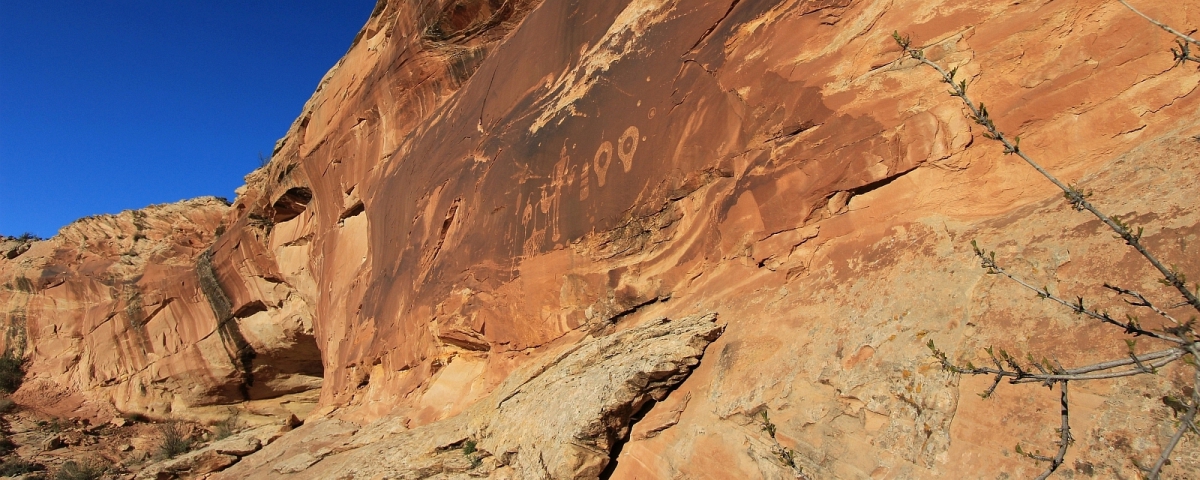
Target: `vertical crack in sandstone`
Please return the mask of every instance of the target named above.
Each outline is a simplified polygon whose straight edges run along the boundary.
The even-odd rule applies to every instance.
[[[436,242],[433,246],[425,255],[420,262],[421,274],[421,278],[424,278],[430,271],[441,250],[450,229],[453,224],[461,202],[461,198],[458,198],[452,203],[440,228]]]
[[[238,388],[244,400],[250,400],[250,389],[253,385],[253,363],[256,353],[249,344],[240,330],[232,311],[232,304],[217,278],[212,262],[211,250],[201,254],[197,260],[195,270],[201,288],[217,320],[217,330],[231,362],[240,373],[242,381]]]

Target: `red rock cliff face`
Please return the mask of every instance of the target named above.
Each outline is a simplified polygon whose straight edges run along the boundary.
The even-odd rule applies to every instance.
[[[1081,322],[980,271],[967,243],[976,238],[1037,282],[1095,297],[1100,281],[1123,281],[1160,295],[1146,269],[1089,218],[1068,211],[1051,185],[983,139],[930,71],[898,58],[891,31],[909,32],[935,62],[959,67],[999,124],[1061,177],[1093,189],[1106,210],[1144,220],[1149,244],[1186,272],[1200,270],[1194,254],[1198,104],[1196,71],[1170,68],[1169,38],[1115,2],[881,2],[626,0],[605,2],[468,0],[431,2],[381,1],[344,59],[330,71],[266,167],[251,174],[225,219],[230,226],[196,262],[196,325],[225,324],[221,338],[231,355],[202,361],[224,393],[187,402],[263,398],[320,385],[322,406],[302,428],[237,464],[226,475],[364,476],[489,474],[498,478],[790,477],[756,419],[765,409],[804,470],[819,478],[968,478],[993,469],[1030,477],[1042,467],[1008,450],[1020,440],[1051,451],[1057,399],[1031,388],[1011,387],[984,403],[976,396],[987,384],[939,372],[923,346],[930,339],[959,359],[990,345],[1047,352],[1067,364],[1123,355],[1120,333]],[[1080,387],[1074,416],[1077,442],[1064,469],[1128,476],[1158,454],[1168,416],[1158,399],[1186,384],[1186,370]],[[1200,23],[1194,6],[1146,0],[1143,9],[1183,27]],[[1196,447],[1184,445],[1173,468],[1181,475],[1197,470]],[[469,440],[479,446],[476,458],[457,450]]]
[[[211,243],[228,206],[214,197],[79,220],[61,230],[53,239],[37,242],[0,265],[0,278],[4,283],[0,320],[7,329],[5,352],[30,359],[27,377],[17,401],[57,414],[112,416],[114,409],[165,415],[175,406],[220,403],[237,395],[237,383],[229,381],[236,373],[222,338],[212,335],[216,322],[204,301],[200,285],[193,262]]]

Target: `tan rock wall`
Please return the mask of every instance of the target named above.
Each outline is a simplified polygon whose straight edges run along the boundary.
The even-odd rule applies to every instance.
[[[55,238],[35,243],[28,251],[0,264],[0,276],[5,286],[0,296],[2,321],[8,330],[5,350],[28,359],[26,380],[16,399],[24,405],[65,416],[111,416],[115,409],[164,416],[181,407],[228,402],[238,390],[227,378],[234,373],[223,344],[212,333],[217,324],[201,293],[193,261],[211,242],[228,206],[212,197],[83,219],[63,228]]]
[[[985,345],[1044,352],[1068,364],[1123,354],[1120,333],[1082,322],[981,271],[968,246],[976,238],[1021,274],[1068,294],[1080,292],[1116,310],[1120,304],[1095,288],[1103,281],[1121,281],[1167,299],[1141,264],[1088,217],[1070,212],[1052,186],[982,137],[931,71],[898,58],[891,32],[909,32],[934,61],[958,67],[1005,131],[1061,178],[1094,190],[1100,206],[1146,225],[1149,244],[1186,272],[1200,270],[1194,254],[1199,77],[1193,68],[1171,69],[1170,38],[1115,2],[926,2],[626,0],[466,1],[381,1],[344,59],[330,71],[266,166],[250,174],[192,284],[187,328],[215,334],[212,348],[179,340],[203,357],[213,401],[270,396],[320,385],[322,408],[305,427],[236,467],[239,475],[327,476],[371,457],[376,440],[404,450],[377,473],[465,476],[473,467],[452,450],[474,434],[486,459],[475,473],[526,478],[597,475],[598,463],[616,478],[787,478],[755,416],[766,409],[804,468],[820,478],[975,478],[993,470],[1031,477],[1040,466],[1011,452],[1015,442],[1052,449],[1055,397],[1032,387],[1005,387],[985,404],[975,396],[986,384],[941,373],[923,345],[931,339],[957,358],[969,359]],[[711,312],[725,328],[679,387],[645,411],[606,412],[607,423],[577,430],[588,455],[548,455],[541,474],[524,463],[534,447],[497,423],[481,402],[570,349],[649,325],[658,318],[683,319]],[[1065,469],[1104,476],[1131,476],[1158,453],[1170,421],[1159,398],[1182,387],[1182,370],[1153,377],[1098,383],[1076,389],[1077,443]],[[1145,0],[1138,7],[1183,27],[1200,25],[1200,10],[1178,2]],[[584,411],[600,400],[546,384],[545,409]],[[1186,476],[1200,465],[1196,448],[1186,443],[1171,471]],[[68,370],[74,359],[37,353],[45,369]],[[70,328],[96,324],[99,313],[79,313]],[[71,295],[92,299],[98,287],[82,281]],[[582,379],[593,373],[584,361],[575,373]],[[305,446],[324,432],[325,448]]]

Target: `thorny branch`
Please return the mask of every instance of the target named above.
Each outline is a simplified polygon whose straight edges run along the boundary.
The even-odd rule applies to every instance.
[[[1136,354],[1136,339],[1127,339],[1128,357],[1069,369],[1043,358],[1039,361],[1027,353],[1028,365],[1024,366],[1004,349],[999,350],[999,355],[990,347],[985,350],[995,367],[976,367],[968,361],[965,366],[955,365],[930,339],[928,346],[945,370],[958,374],[991,375],[994,382],[981,396],[988,398],[1005,378],[1012,384],[1037,382],[1051,388],[1058,383],[1061,391],[1061,423],[1058,453],[1053,457],[1023,451],[1019,444],[1016,453],[1051,464],[1037,479],[1046,479],[1063,463],[1067,450],[1074,440],[1070,433],[1068,391],[1068,382],[1078,380],[1098,380],[1157,373],[1157,369],[1182,359],[1195,369],[1190,402],[1164,396],[1164,403],[1178,411],[1186,411],[1177,430],[1163,449],[1155,465],[1146,471],[1149,479],[1156,480],[1183,436],[1190,430],[1200,436],[1200,430],[1195,421],[1200,402],[1200,349],[1196,346],[1200,338],[1193,327],[1195,319],[1181,322],[1137,292],[1105,283],[1104,287],[1118,294],[1128,305],[1149,309],[1174,325],[1159,332],[1142,327],[1137,317],[1127,314],[1125,321],[1115,319],[1106,312],[1086,307],[1082,296],[1070,301],[1053,294],[1047,287],[1037,287],[1011,274],[996,262],[994,252],[986,252],[972,240],[973,250],[987,273],[1002,275],[1036,293],[1038,298],[1050,300],[1066,307],[1074,312],[1123,329],[1126,334],[1136,337],[1144,336],[1172,344],[1171,348],[1143,354]],[[958,67],[947,69],[925,57],[922,48],[912,48],[911,39],[894,31],[893,38],[907,56],[934,69],[951,88],[949,94],[960,99],[969,112],[968,117],[986,130],[983,137],[1002,143],[1005,155],[1015,154],[1061,190],[1071,207],[1078,211],[1086,210],[1100,220],[1136,251],[1162,275],[1161,283],[1179,292],[1184,300],[1169,309],[1189,305],[1200,313],[1199,283],[1188,288],[1186,276],[1172,266],[1168,268],[1142,244],[1143,228],[1135,229],[1117,217],[1104,214],[1088,200],[1092,193],[1061,181],[1020,149],[1020,137],[1009,138],[997,128],[983,103],[976,104],[967,94],[968,81],[956,79]],[[1188,61],[1200,63],[1200,58],[1191,55],[1191,45],[1200,46],[1197,40],[1141,13],[1123,0],[1118,1],[1152,23],[1177,37],[1178,50],[1172,49],[1177,66]]]

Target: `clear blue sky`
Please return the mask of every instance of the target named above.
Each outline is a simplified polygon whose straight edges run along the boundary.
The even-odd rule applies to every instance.
[[[0,0],[0,234],[15,235],[28,231],[47,238],[76,218],[206,195],[232,197],[245,175],[259,165],[259,152],[267,156],[295,118],[325,72],[342,56],[374,7],[374,0],[213,0],[200,2],[169,0],[101,0],[79,1]]]

